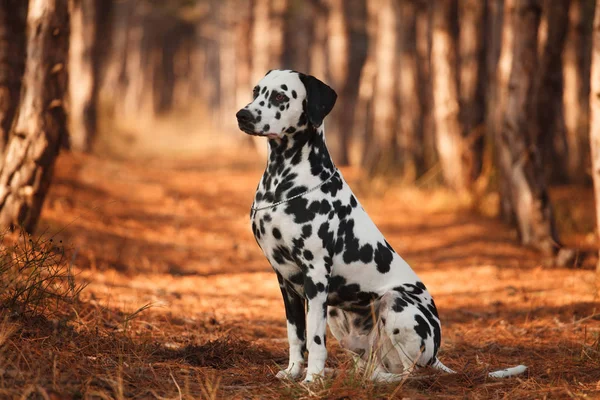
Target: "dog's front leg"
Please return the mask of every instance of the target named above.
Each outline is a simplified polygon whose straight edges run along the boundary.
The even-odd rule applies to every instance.
[[[322,376],[324,371],[327,356],[326,343],[327,307],[327,300],[329,287],[328,282],[329,275],[325,269],[321,270],[315,267],[314,269],[309,269],[306,274],[304,283],[305,295],[308,300],[307,331],[308,362],[307,373],[304,382],[311,382],[318,376]]]
[[[285,308],[287,323],[287,331],[289,347],[289,363],[287,369],[279,371],[275,377],[282,379],[289,378],[296,379],[303,373],[304,361],[304,353],[306,350],[306,331],[305,308],[305,302],[304,298],[297,294],[282,277],[278,272],[277,276],[283,297]]]

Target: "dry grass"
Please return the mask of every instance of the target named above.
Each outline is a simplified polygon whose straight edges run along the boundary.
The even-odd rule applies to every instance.
[[[415,269],[433,293],[441,315],[444,333],[440,356],[445,364],[461,373],[453,375],[430,374],[393,385],[377,385],[365,379],[333,340],[327,341],[331,356],[328,365],[340,372],[310,387],[274,379],[274,373],[287,362],[284,313],[277,282],[255,243],[248,226],[248,212],[262,162],[240,157],[220,163],[212,159],[191,163],[161,161],[129,163],[69,155],[58,160],[57,175],[43,213],[41,230],[67,245],[62,265],[69,267],[72,261],[76,285],[87,284],[76,301],[59,303],[59,318],[47,306],[34,313],[4,311],[0,317],[0,398],[144,398],[176,399],[273,398],[371,399],[376,398],[512,398],[594,398],[600,396],[600,310],[594,273],[586,269],[546,269],[537,254],[516,244],[516,234],[493,219],[469,213],[468,203],[446,192],[361,186],[356,171],[343,171],[353,186],[361,188],[359,197],[388,239]],[[573,201],[577,213],[569,218],[569,242],[597,246],[585,231],[589,217],[577,200]],[[527,376],[497,381],[486,377],[486,371],[522,363],[531,367]],[[582,195],[569,197],[587,199],[588,192],[577,187]],[[589,258],[583,265],[587,269],[595,261]]]

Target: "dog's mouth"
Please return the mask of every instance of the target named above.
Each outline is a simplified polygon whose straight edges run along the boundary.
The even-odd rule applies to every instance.
[[[281,139],[281,136],[279,134],[275,133],[262,132],[260,133],[255,131],[254,128],[254,124],[247,123],[247,124],[242,123],[238,123],[239,129],[247,134],[260,137],[266,137],[270,139]]]

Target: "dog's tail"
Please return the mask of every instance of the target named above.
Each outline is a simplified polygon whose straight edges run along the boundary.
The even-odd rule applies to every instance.
[[[492,378],[503,378],[510,377],[522,374],[527,370],[527,367],[523,365],[519,365],[517,366],[508,368],[488,373],[488,376]],[[449,368],[436,358],[432,366],[435,369],[443,371],[447,373],[456,373],[455,371]]]

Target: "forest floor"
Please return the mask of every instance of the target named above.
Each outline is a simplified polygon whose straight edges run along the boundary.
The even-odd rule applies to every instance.
[[[538,254],[519,245],[515,232],[494,218],[474,212],[469,202],[441,189],[417,189],[364,183],[356,170],[343,169],[343,173],[392,246],[411,264],[435,298],[443,326],[441,361],[461,373],[454,375],[435,374],[393,385],[375,385],[363,379],[333,339],[326,341],[330,352],[329,365],[341,369],[341,374],[308,387],[275,379],[275,372],[287,363],[287,339],[283,304],[275,277],[250,232],[248,213],[263,163],[241,157],[219,162],[214,157],[198,162],[151,160],[131,162],[68,154],[59,158],[55,178],[44,207],[40,230],[65,245],[80,282],[88,283],[66,321],[42,318],[6,320],[0,326],[0,398],[36,397],[58,399],[83,398],[195,398],[216,399],[239,398],[267,399],[292,398],[363,399],[380,398],[513,398],[600,398],[600,303],[591,258],[576,269],[547,267]],[[595,246],[594,236],[584,231],[593,229],[593,209],[590,190],[563,188],[552,191],[558,215],[570,215],[559,220],[570,245],[589,249]],[[503,380],[485,378],[486,371],[519,364],[529,366],[527,375]]]

